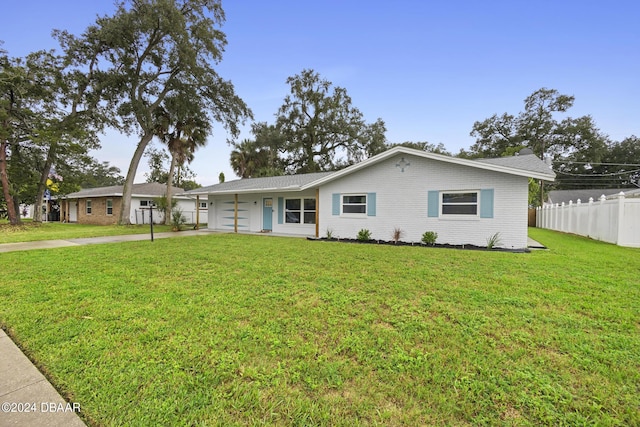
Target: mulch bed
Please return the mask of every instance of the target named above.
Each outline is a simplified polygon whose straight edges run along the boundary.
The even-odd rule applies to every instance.
[[[321,238],[308,237],[307,240],[317,241],[362,244],[390,245],[393,246],[412,246],[430,248],[442,248],[446,249],[469,250],[489,251],[500,252],[512,252],[516,253],[531,252],[527,249],[518,249],[496,248],[490,249],[486,247],[469,244],[456,245],[450,244],[429,244],[409,242],[397,241],[376,240],[374,239],[366,241],[354,239]]]

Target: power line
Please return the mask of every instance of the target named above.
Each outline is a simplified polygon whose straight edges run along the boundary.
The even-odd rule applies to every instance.
[[[602,174],[577,174],[568,172],[558,171],[554,171],[558,174],[567,175],[567,176],[586,177],[599,177],[612,176],[616,176],[635,173],[640,172],[640,168],[635,170],[627,171],[610,173]]]
[[[562,164],[566,163],[571,164],[580,164],[597,165],[618,166],[627,166],[640,167],[640,164],[627,164],[613,163],[609,163],[603,162],[605,163],[593,162],[582,162],[567,160],[552,160],[552,163],[558,163]]]

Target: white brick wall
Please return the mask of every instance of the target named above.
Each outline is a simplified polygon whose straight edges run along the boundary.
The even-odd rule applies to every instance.
[[[521,177],[404,155],[399,155],[322,186],[320,190],[320,236],[326,235],[327,229],[331,229],[336,237],[355,238],[358,231],[363,228],[370,229],[373,239],[390,240],[394,229],[399,226],[404,232],[403,241],[419,242],[424,231],[434,231],[438,233],[437,243],[486,245],[487,238],[500,231],[503,248],[525,248],[527,244],[527,223],[528,179]],[[494,188],[494,218],[453,219],[431,218],[427,216],[427,191],[477,190]],[[376,217],[353,218],[332,215],[332,193],[376,193]],[[403,156],[410,164],[403,172],[397,165]]]

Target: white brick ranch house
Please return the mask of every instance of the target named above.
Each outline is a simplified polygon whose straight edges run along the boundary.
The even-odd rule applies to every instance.
[[[419,242],[425,230],[438,233],[437,243],[486,245],[487,238],[499,232],[503,247],[517,249],[527,248],[528,178],[554,181],[555,175],[547,165],[533,154],[491,159],[468,160],[401,147],[396,147],[340,171],[235,180],[193,190],[186,193],[208,203],[208,228],[215,230],[265,232],[324,237],[329,229],[334,237],[354,239],[360,229],[369,229],[373,239],[390,240],[395,228],[402,229],[404,242]]]

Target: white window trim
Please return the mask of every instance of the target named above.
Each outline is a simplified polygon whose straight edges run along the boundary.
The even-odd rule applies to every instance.
[[[340,193],[340,216],[347,218],[363,218],[368,216],[368,193]],[[353,196],[364,197],[364,209],[365,208],[363,213],[345,213],[344,210],[345,203],[344,202],[344,196]],[[359,203],[355,204],[351,203],[345,205],[358,206],[363,205]]]
[[[93,207],[92,203],[92,199],[87,199],[85,202],[85,214],[88,215],[92,215]],[[89,212],[89,210],[90,208],[91,212]]]
[[[440,191],[439,196],[439,218],[445,219],[458,220],[471,220],[480,218],[480,190],[474,190],[462,190]],[[463,194],[466,193],[476,193],[476,203],[443,203],[443,198],[444,194]],[[445,214],[443,211],[443,205],[472,205],[476,206],[476,214]]]
[[[113,199],[106,199],[105,204],[105,214],[108,216],[112,216],[113,214]],[[111,213],[109,213],[109,200],[111,203]]]
[[[317,199],[316,202],[316,209],[312,210],[304,210],[304,202],[306,199],[315,200],[315,197],[292,197],[290,198],[284,198],[283,215],[284,216],[282,225],[299,226],[315,226],[316,222],[317,214]],[[286,221],[287,217],[287,212],[300,212],[300,222],[296,223],[288,222]],[[300,210],[289,210],[286,208],[287,204],[287,200],[300,200]],[[304,223],[304,214],[310,212],[314,212],[314,223]]]

